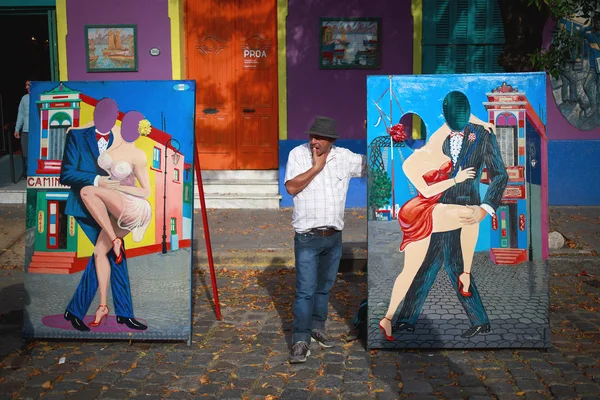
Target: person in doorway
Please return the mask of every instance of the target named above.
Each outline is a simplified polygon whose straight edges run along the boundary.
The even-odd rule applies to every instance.
[[[17,121],[15,128],[14,137],[21,140],[20,141],[22,151],[23,163],[26,167],[27,163],[28,142],[29,124],[29,116],[30,94],[30,80],[27,80],[25,83],[26,94],[22,96],[18,109]]]
[[[285,186],[288,193],[293,196],[294,209],[292,222],[295,232],[294,242],[296,281],[296,292],[293,307],[294,316],[292,346],[290,363],[304,363],[310,354],[310,343],[316,341],[323,347],[332,347],[335,343],[325,331],[325,323],[327,319],[329,295],[337,274],[342,251],[342,236],[344,209],[350,177],[364,177],[366,169],[366,157],[334,145],[335,140],[339,138],[336,128],[336,120],[325,117],[316,117],[312,125],[306,133],[310,136],[310,141],[291,150],[287,164],[285,179]]]

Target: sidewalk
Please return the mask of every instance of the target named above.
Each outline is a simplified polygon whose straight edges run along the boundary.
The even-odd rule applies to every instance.
[[[213,260],[216,267],[294,267],[292,208],[284,208],[279,210],[231,210],[211,209],[207,210]],[[343,244],[342,267],[365,266],[367,257],[367,228],[366,209],[346,209],[345,216],[345,226],[343,230]],[[195,233],[195,254],[197,258],[197,265],[204,267],[208,266],[208,260],[206,254],[206,245],[201,211],[197,209],[194,217]]]
[[[17,227],[24,224],[24,209],[0,207],[0,238],[12,237],[7,243],[16,243],[0,254],[0,399],[19,398],[68,399],[193,399],[203,396],[214,399],[451,399],[458,398],[481,399],[597,399],[600,391],[600,258],[593,255],[591,246],[598,244],[598,219],[600,208],[552,208],[551,227],[570,228],[572,251],[554,255],[549,261],[551,276],[550,282],[552,347],[547,350],[508,349],[477,351],[430,350],[426,351],[367,351],[359,341],[347,341],[354,313],[367,292],[367,275],[361,267],[340,274],[332,292],[328,330],[341,341],[338,347],[323,350],[313,344],[309,362],[293,366],[287,363],[292,329],[291,305],[294,294],[294,270],[279,267],[288,264],[292,245],[291,210],[209,210],[209,218],[213,252],[223,267],[216,267],[223,320],[216,322],[208,271],[202,265],[194,271],[193,339],[191,346],[181,343],[109,341],[105,342],[51,341],[33,340],[23,345],[20,336],[24,298],[22,260],[17,264],[23,246]],[[347,210],[344,238],[346,260],[359,260],[366,255],[366,220],[360,210]],[[246,254],[267,253],[269,263],[258,268],[234,268]],[[195,226],[201,226],[201,214],[196,214]],[[203,244],[197,244],[198,258],[204,250]]]

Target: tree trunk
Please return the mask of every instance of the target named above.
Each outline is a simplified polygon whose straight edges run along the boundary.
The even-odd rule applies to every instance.
[[[527,0],[498,0],[501,13],[504,25],[505,46],[503,51],[500,55],[498,61],[506,72],[521,72],[536,71],[531,62],[531,55],[539,50],[542,46],[542,35],[544,26],[548,18],[548,14],[545,8],[539,10],[535,5],[527,6]]]

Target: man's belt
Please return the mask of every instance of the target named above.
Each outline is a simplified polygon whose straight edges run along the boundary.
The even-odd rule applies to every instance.
[[[314,228],[307,232],[309,234],[317,236],[330,236],[339,231],[332,227],[323,227],[321,228]]]

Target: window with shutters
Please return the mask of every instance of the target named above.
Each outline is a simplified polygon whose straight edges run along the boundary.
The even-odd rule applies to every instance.
[[[479,73],[505,72],[498,62],[498,57],[503,50],[504,42],[503,22],[497,0],[423,0],[422,69],[422,74]]]

